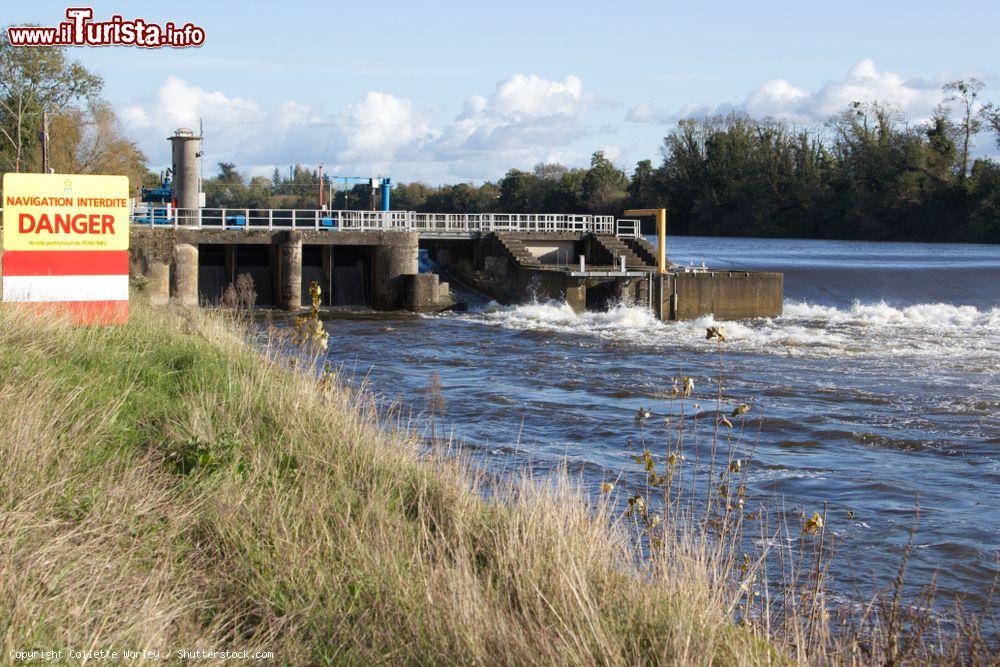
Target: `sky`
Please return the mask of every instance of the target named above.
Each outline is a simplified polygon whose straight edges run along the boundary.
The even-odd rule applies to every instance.
[[[629,173],[641,158],[659,162],[661,141],[680,118],[736,110],[815,128],[854,100],[879,99],[895,104],[913,123],[921,122],[942,99],[941,85],[952,79],[975,76],[987,83],[982,98],[1000,103],[1000,51],[995,47],[1000,1],[881,0],[717,2],[544,2],[448,2],[191,2],[94,2],[95,21],[117,14],[158,23],[193,23],[205,29],[205,45],[190,49],[73,48],[73,56],[105,79],[105,96],[114,106],[128,135],[145,151],[153,168],[170,164],[167,138],[177,127],[204,127],[206,175],[218,161],[234,162],[247,175],[269,175],[276,166],[324,164],[327,174],[392,177],[395,182],[479,182],[498,179],[510,168],[529,169],[540,161],[585,166],[594,150],[601,150]],[[66,3],[36,0],[4,8],[3,24],[54,25],[65,18]],[[977,137],[979,155],[997,153],[991,137]]]

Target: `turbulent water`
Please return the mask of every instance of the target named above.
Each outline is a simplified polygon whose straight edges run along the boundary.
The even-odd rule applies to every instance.
[[[785,272],[785,307],[781,318],[726,322],[707,317],[689,323],[662,324],[643,308],[621,307],[605,313],[574,314],[565,304],[550,303],[504,308],[479,303],[470,313],[420,318],[332,320],[329,358],[364,378],[375,392],[418,413],[425,409],[431,373],[438,372],[446,404],[445,419],[458,438],[493,469],[508,470],[527,465],[545,472],[567,461],[595,491],[602,480],[641,470],[629,457],[638,438],[650,435],[656,416],[641,431],[633,416],[640,406],[662,415],[668,408],[671,376],[693,376],[697,402],[710,409],[721,367],[715,345],[704,339],[707,325],[723,325],[727,336],[722,363],[727,406],[746,401],[755,417],[748,439],[758,444],[749,478],[751,497],[780,497],[788,508],[816,511],[826,503],[838,555],[831,572],[834,586],[847,594],[864,594],[893,578],[914,520],[915,499],[919,496],[920,518],[909,573],[911,583],[928,583],[935,577],[944,597],[961,594],[980,607],[997,571],[1000,542],[1000,246],[691,238],[679,237],[668,241],[671,262]]]

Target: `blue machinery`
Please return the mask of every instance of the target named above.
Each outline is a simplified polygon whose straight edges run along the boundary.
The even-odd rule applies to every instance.
[[[175,203],[170,169],[168,169],[162,177],[160,186],[151,188],[141,187],[139,205],[133,213],[133,220],[140,223],[153,224],[168,224],[172,223],[171,210]],[[237,226],[246,225],[246,216],[241,214],[226,215],[225,222],[226,226]]]
[[[140,208],[134,212],[133,217],[136,221],[151,224],[165,224],[169,222],[168,207],[172,205],[173,192],[169,168],[162,177],[160,186],[151,188],[142,187],[140,191]]]

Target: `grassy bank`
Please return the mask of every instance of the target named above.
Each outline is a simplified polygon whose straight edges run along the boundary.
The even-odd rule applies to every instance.
[[[677,541],[656,567],[636,564],[631,538],[570,484],[512,483],[483,500],[468,471],[452,460],[418,456],[411,435],[377,428],[374,415],[337,384],[292,371],[246,344],[239,325],[215,313],[151,310],[135,303],[130,325],[111,329],[75,329],[0,309],[0,452],[6,470],[0,482],[0,627],[5,657],[10,650],[103,648],[273,651],[278,662],[546,664],[758,664],[775,660],[775,648],[729,620],[730,598],[713,558],[697,541]]]

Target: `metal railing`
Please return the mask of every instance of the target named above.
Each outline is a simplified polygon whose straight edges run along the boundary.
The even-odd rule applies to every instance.
[[[190,209],[137,207],[132,214],[132,224],[141,226],[222,229],[275,229],[352,230],[368,231],[385,230],[415,231],[430,234],[458,234],[503,231],[555,233],[565,232],[615,234],[615,222],[613,216],[600,216],[565,214],[466,214],[420,213],[409,211],[326,211],[311,209],[262,209],[208,208]]]
[[[503,213],[471,214],[420,213],[409,211],[327,211],[312,209],[269,209],[213,208],[184,209],[168,207],[154,208],[140,206],[131,211],[132,225],[159,228],[197,228],[231,230],[248,229],[350,230],[367,231],[398,230],[442,235],[487,232],[561,233],[567,232],[625,236],[639,236],[639,223],[634,220],[615,220],[613,216],[598,216],[578,214],[509,214]]]
[[[615,235],[619,237],[628,238],[641,238],[641,221],[634,219],[617,219],[616,224]]]

